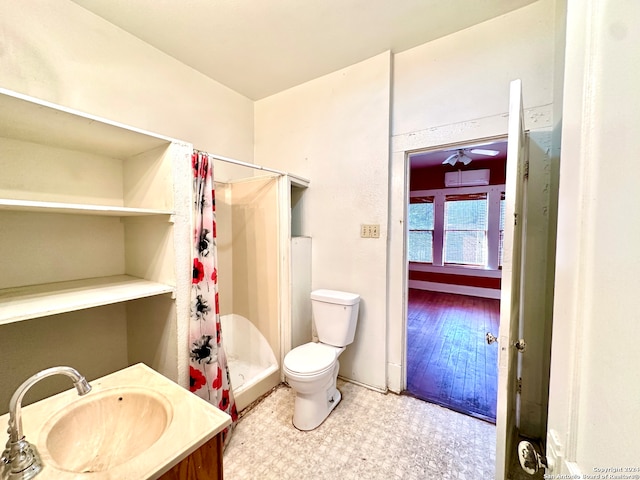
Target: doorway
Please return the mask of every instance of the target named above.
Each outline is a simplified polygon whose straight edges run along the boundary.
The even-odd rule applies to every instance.
[[[504,187],[506,172],[506,138],[480,144],[462,145],[410,154],[407,242],[408,278],[406,336],[406,391],[413,396],[492,423],[496,421],[498,374],[496,345],[486,345],[486,332],[497,334],[499,326],[502,243],[504,224]]]

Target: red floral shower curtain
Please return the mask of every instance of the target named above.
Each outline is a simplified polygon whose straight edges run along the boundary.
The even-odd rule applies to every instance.
[[[234,422],[224,433],[225,446],[230,437],[230,433],[237,419],[237,411],[232,391],[227,361],[223,347],[219,308],[217,278],[215,199],[212,162],[206,153],[195,151],[192,155],[193,178],[194,224],[192,256],[193,256],[193,274],[191,298],[191,319],[189,332],[190,346],[190,391],[229,414]]]

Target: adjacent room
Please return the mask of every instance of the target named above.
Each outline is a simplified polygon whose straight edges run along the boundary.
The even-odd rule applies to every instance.
[[[497,349],[486,342],[487,333],[497,336],[500,313],[499,307],[505,212],[504,204],[507,145],[504,140],[472,145],[460,145],[447,149],[410,154],[410,189],[408,209],[407,251],[409,287],[407,313],[407,391],[419,398],[495,423],[497,392]]]

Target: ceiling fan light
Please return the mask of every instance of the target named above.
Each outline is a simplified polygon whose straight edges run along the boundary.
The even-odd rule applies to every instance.
[[[464,155],[461,155],[459,160],[466,166],[467,165],[471,163],[472,159],[469,157],[463,154]]]
[[[458,155],[459,154],[455,153],[446,158],[442,163],[442,165],[444,165],[448,164],[452,166],[456,163]]]

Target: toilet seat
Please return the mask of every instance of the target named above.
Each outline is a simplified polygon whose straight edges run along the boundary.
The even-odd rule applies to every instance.
[[[297,347],[292,350],[285,356],[284,363],[285,369],[298,376],[313,376],[321,374],[331,369],[336,362],[338,349],[334,347],[320,343],[311,342]]]

